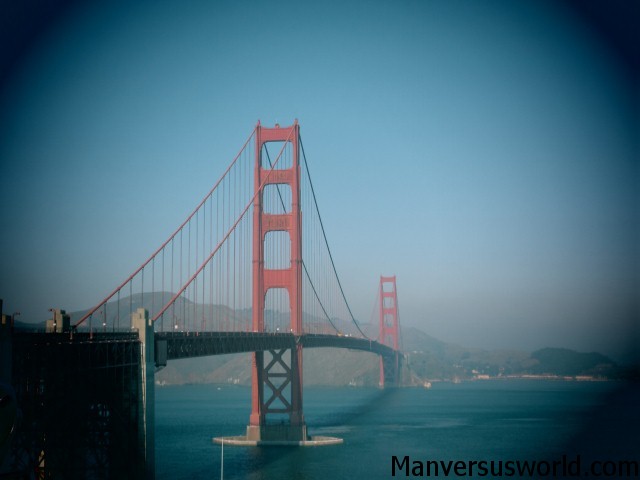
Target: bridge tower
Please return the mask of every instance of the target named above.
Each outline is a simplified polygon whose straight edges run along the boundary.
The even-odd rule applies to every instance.
[[[258,123],[255,134],[255,157],[254,190],[257,194],[253,206],[253,271],[252,300],[253,304],[252,323],[254,332],[265,332],[265,301],[268,290],[278,288],[288,291],[290,311],[290,330],[296,337],[302,334],[302,254],[300,192],[299,127],[297,120],[289,127],[264,128]],[[302,346],[297,341],[292,348],[268,351],[268,357],[262,350],[254,353],[252,369],[252,408],[247,434],[247,440],[285,442],[305,441],[307,437],[302,405]],[[265,268],[265,239],[268,232],[287,232],[290,240],[290,263],[288,268],[276,269]],[[287,168],[263,168],[263,145],[269,142],[283,142],[291,144],[291,166]],[[265,213],[263,201],[264,190],[267,185],[289,185],[291,193],[291,205],[284,205],[285,214]],[[270,418],[282,419],[288,417],[288,424],[269,422]]]
[[[380,276],[379,309],[380,314],[379,335],[379,342],[393,348],[396,354],[391,357],[380,357],[380,376],[379,385],[383,387],[388,384],[397,386],[399,382],[400,372],[399,337],[399,328],[398,305],[396,282],[396,275],[388,277]]]

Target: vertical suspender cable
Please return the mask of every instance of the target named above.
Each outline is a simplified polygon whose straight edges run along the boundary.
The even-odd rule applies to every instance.
[[[346,306],[353,322],[362,335],[366,338],[368,338],[360,328],[353,315],[347,300],[336,270],[332,255],[329,246],[319,210],[309,170],[303,145],[301,140],[299,137],[300,146],[302,150],[304,162],[305,162],[306,170],[315,206],[318,213],[319,225],[320,225],[327,249],[328,254],[338,285]]]

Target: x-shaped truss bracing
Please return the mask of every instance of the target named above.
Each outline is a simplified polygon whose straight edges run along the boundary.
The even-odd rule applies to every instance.
[[[268,365],[263,370],[263,374],[264,384],[268,386],[271,391],[271,397],[263,404],[263,411],[266,413],[286,413],[290,414],[293,410],[291,404],[283,394],[284,389],[292,383],[292,370],[282,357],[284,353],[291,350],[287,349],[283,349],[278,351],[270,350],[269,353],[273,356]],[[271,406],[277,399],[283,404],[284,408],[271,408]],[[270,380],[273,379],[282,379],[282,382],[278,387]],[[283,371],[271,371],[276,369],[276,366],[281,367]]]

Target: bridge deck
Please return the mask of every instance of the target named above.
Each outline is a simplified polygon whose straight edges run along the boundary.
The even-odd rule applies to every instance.
[[[331,347],[365,351],[391,358],[395,353],[393,349],[372,340],[349,336],[314,334],[295,335],[291,333],[224,332],[156,332],[156,352],[162,352],[165,347],[160,345],[166,344],[166,360],[225,354],[292,348],[297,344],[302,344],[304,348]]]

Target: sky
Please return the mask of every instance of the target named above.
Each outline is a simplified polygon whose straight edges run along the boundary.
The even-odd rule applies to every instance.
[[[370,319],[380,275],[397,275],[401,324],[415,326],[440,339],[471,347],[533,349],[549,346],[601,351],[621,359],[634,350],[639,338],[640,203],[638,71],[620,40],[597,28],[568,2],[452,1],[259,1],[70,2],[15,55],[0,86],[0,221],[0,293],[6,314],[19,310],[23,321],[43,321],[51,307],[77,310],[93,306],[125,278],[167,238],[209,190],[259,121],[266,126],[298,121],[319,204],[338,272],[355,316],[365,322]]]

